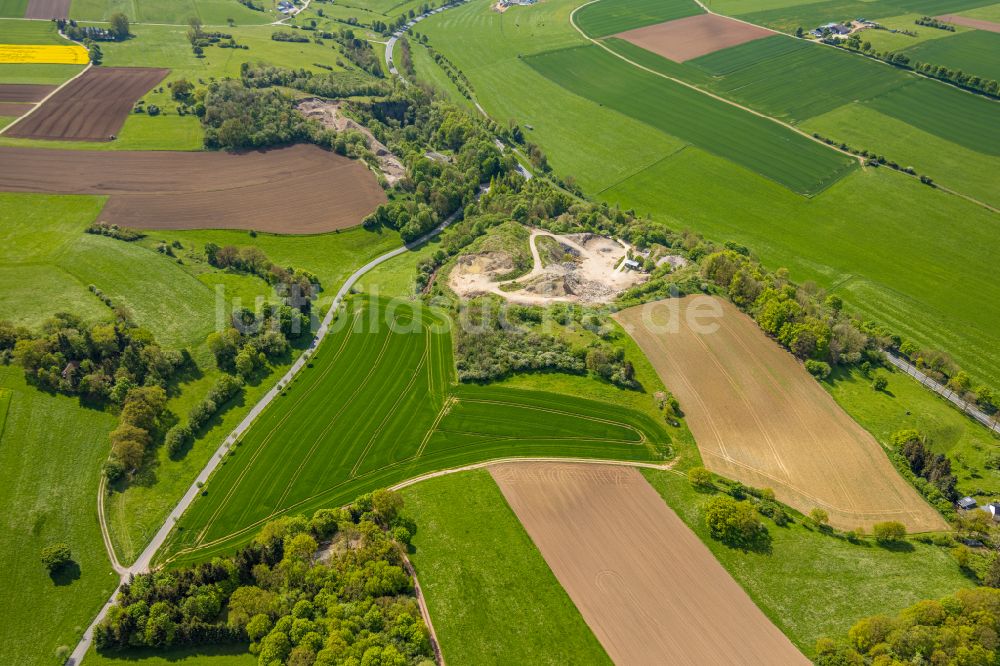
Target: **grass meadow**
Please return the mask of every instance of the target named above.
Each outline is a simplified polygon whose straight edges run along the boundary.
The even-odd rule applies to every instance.
[[[590,37],[602,37],[633,29],[703,13],[702,9],[692,0],[599,0],[580,9],[576,14],[575,21]]]
[[[67,45],[72,43],[59,35],[55,23],[50,21],[30,21],[0,20],[0,43],[13,44]]]
[[[7,18],[22,18],[24,14],[29,0],[0,0],[0,17]]]
[[[261,416],[229,456],[179,523],[166,547],[166,554],[180,555],[177,561],[190,561],[226,551],[246,540],[261,523],[278,515],[345,503],[356,495],[430,471],[508,456],[576,456],[639,460],[659,460],[669,453],[671,439],[659,420],[642,413],[573,396],[495,386],[453,385],[454,373],[447,319],[423,307],[357,297],[340,316],[338,325],[311,360],[311,364]]]
[[[610,660],[514,514],[487,470],[475,470],[424,481],[403,490],[405,514],[413,518],[417,526],[410,558],[416,570],[446,662],[455,664],[518,663],[547,664],[611,664]]]
[[[996,3],[962,11],[960,13],[965,16],[982,20],[986,20],[1000,23],[1000,3]]]
[[[0,497],[4,536],[0,543],[0,584],[8,593],[0,610],[0,662],[7,664],[58,663],[54,653],[60,645],[73,646],[90,620],[118,584],[107,560],[96,517],[97,489],[103,463],[110,447],[106,437],[117,421],[112,414],[81,407],[76,399],[42,392],[26,384],[19,366],[0,366],[0,397],[0,413],[6,413],[0,433],[0,466],[4,471]],[[63,573],[51,578],[40,561],[41,548],[62,541],[70,547],[75,562]]]
[[[528,63],[540,73],[578,95],[585,97],[750,169],[800,194],[816,194],[849,173],[858,164],[855,160],[773,122],[632,66],[596,46],[589,46],[553,51],[527,58]]]
[[[711,494],[694,489],[682,473],[642,469],[643,474],[676,513],[698,536],[767,616],[808,656],[814,654],[815,641],[822,636],[840,637],[861,617],[883,613],[891,615],[920,600],[937,598],[974,584],[961,571],[947,549],[913,542],[910,547],[891,550],[879,547],[869,540],[855,544],[805,525],[801,516],[794,524],[779,528],[766,519],[772,539],[772,552],[765,554],[732,549],[711,538],[704,520],[703,507]]]
[[[953,471],[958,478],[959,494],[977,496],[985,502],[992,501],[1000,492],[1000,471],[987,464],[987,459],[1000,454],[1000,437],[954,408],[952,404],[923,387],[907,375],[897,371],[880,370],[889,380],[888,391],[875,393],[871,387],[871,380],[855,372],[836,374],[822,384],[848,413],[884,446],[890,447],[892,434],[905,429],[915,429],[926,435],[933,450],[947,455],[952,462]]]

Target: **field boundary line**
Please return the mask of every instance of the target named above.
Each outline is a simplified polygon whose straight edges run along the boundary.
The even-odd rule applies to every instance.
[[[575,16],[578,10],[602,0],[591,0],[577,7],[570,13],[569,20],[574,29],[586,40],[618,58],[643,71],[673,82],[734,107],[777,124],[835,152],[848,156],[864,168],[864,158],[856,155],[820,140],[803,130],[777,118],[768,115],[682,80],[676,78],[642,65],[615,51],[601,41],[591,37],[576,23]],[[805,196],[810,198],[828,188],[832,183],[828,183],[814,194]],[[762,26],[757,26],[779,34],[784,34]],[[743,20],[748,25],[754,25]]]

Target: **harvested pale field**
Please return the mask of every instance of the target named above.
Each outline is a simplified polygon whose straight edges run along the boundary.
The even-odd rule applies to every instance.
[[[0,191],[104,195],[111,196],[98,219],[111,223],[142,229],[197,229],[210,228],[247,229],[278,233],[323,233],[360,224],[361,218],[387,199],[372,173],[361,163],[308,144],[293,147],[236,154],[217,152],[123,151],[85,151],[0,147]]]
[[[90,69],[61,89],[32,114],[7,130],[6,135],[20,138],[60,140],[109,141],[120,130],[136,101],[169,74],[169,69],[96,67]]]
[[[491,467],[492,475],[539,551],[613,661],[619,664],[758,664],[777,665],[809,663],[763,614],[699,539],[690,531],[635,468],[565,463],[509,463]]]
[[[777,33],[767,29],[715,14],[706,13],[631,30],[614,35],[640,47],[676,62],[682,62],[724,49],[758,39],[772,36]]]
[[[939,20],[954,24],[985,31],[1000,33],[1000,23],[984,20],[971,18],[959,15],[943,15],[936,17]]]
[[[68,18],[71,0],[29,0],[25,13],[25,18],[34,19],[64,19]]]
[[[827,510],[832,526],[844,529],[867,528],[880,521],[898,520],[915,532],[947,529],[946,523],[895,470],[877,441],[850,418],[804,368],[728,301],[705,296],[690,296],[633,307],[614,315],[639,344],[666,385],[679,400],[706,466],[718,474],[758,487],[771,487],[782,501],[805,513],[817,506]]]
[[[53,91],[56,87],[51,85],[27,84],[0,84],[0,103],[31,103],[40,101],[47,95]]]

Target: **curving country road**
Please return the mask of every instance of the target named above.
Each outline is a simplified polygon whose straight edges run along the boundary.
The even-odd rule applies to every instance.
[[[350,275],[341,286],[320,325],[308,351],[302,354],[285,374],[251,409],[245,417],[225,439],[171,512],[153,538],[135,561],[130,566],[124,566],[119,563],[108,534],[104,514],[104,483],[99,487],[98,508],[101,527],[110,562],[120,577],[119,585],[88,627],[66,663],[70,666],[75,666],[83,660],[92,643],[94,628],[104,617],[117,598],[121,583],[126,582],[132,575],[148,571],[153,558],[168,536],[176,522],[200,493],[201,489],[221,462],[231,445],[248,430],[255,420],[307,363],[309,358],[325,337],[344,298],[357,281],[372,269],[388,260],[419,247],[441,232],[462,214],[463,209],[459,209],[439,225],[420,238],[373,259]]]

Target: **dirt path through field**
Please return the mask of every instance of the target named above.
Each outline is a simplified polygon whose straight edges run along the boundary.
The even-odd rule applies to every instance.
[[[613,661],[619,664],[758,664],[771,666],[809,663],[757,607],[708,550],[634,468],[563,463],[519,463],[491,466],[493,478],[555,575]]]
[[[904,523],[911,532],[947,530],[947,524],[896,471],[878,442],[845,413],[799,362],[761,331],[756,323],[727,301],[705,296],[690,296],[637,306],[614,315],[645,352],[665,384],[679,400],[707,468],[755,487],[771,487],[782,501],[805,513],[817,506],[827,511],[832,525],[841,529],[870,528],[874,523],[893,519]]]

